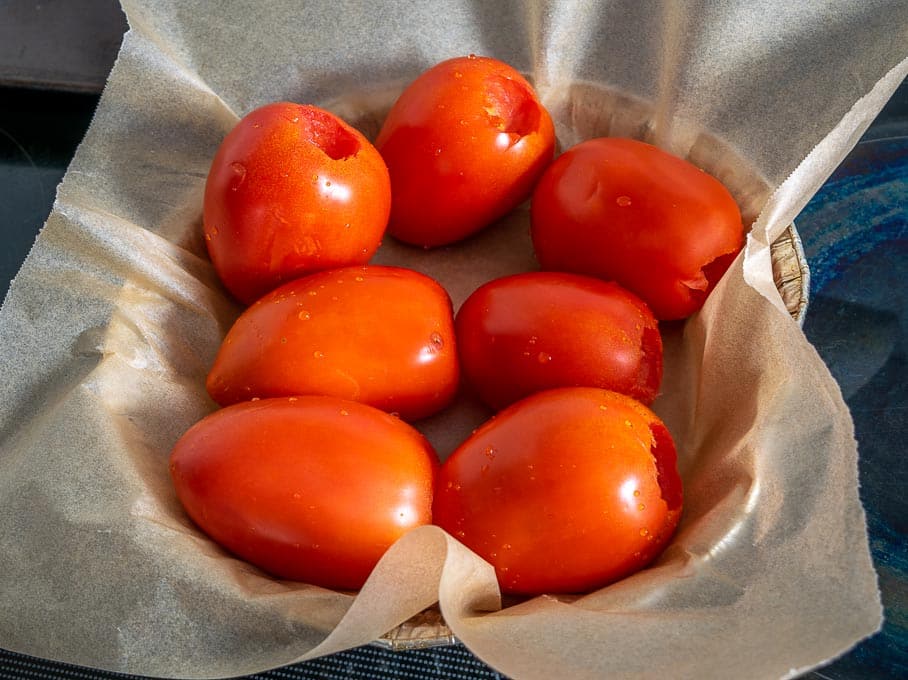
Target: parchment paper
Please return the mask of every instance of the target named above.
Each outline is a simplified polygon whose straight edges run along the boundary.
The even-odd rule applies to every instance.
[[[123,0],[131,27],[90,129],[58,191],[56,206],[0,310],[0,646],[28,654],[124,672],[174,677],[217,677],[248,673],[367,643],[436,601],[457,637],[489,664],[513,677],[786,677],[823,663],[879,628],[881,609],[857,487],[857,455],[850,417],[833,379],[794,321],[781,310],[769,267],[768,244],[783,230],[857,139],[908,71],[908,5],[902,2],[422,2],[257,3]],[[666,334],[666,379],[656,408],[677,438],[686,506],[677,537],[655,566],[617,584],[581,597],[541,597],[502,607],[491,568],[437,527],[420,527],[392,547],[359,595],[271,579],[212,544],[185,516],[170,485],[166,461],[172,444],[192,423],[215,408],[204,392],[204,378],[224,333],[238,312],[216,280],[202,244],[200,223],[203,182],[217,145],[239,116],[268,101],[291,100],[327,105],[372,135],[402,84],[441,59],[472,52],[501,58],[528,74],[555,116],[561,148],[595,134],[646,138],[703,166],[730,186],[752,228],[746,248],[700,314]],[[386,241],[375,261],[405,263],[439,278],[458,305],[481,280],[534,266],[524,209],[466,244],[426,253]],[[463,404],[422,425],[444,456],[485,412]]]

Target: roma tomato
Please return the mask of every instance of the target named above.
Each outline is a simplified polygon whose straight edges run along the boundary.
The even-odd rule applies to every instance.
[[[239,300],[247,305],[279,284],[313,271],[367,262],[380,244],[390,211],[390,185],[387,170],[378,152],[364,136],[331,113],[312,106],[283,102],[266,105],[245,116],[223,141],[213,161],[206,184],[203,217],[206,245],[216,270],[227,289]]]
[[[742,219],[735,200],[720,182],[697,167],[648,144],[630,139],[601,138],[586,141],[566,151],[549,166],[535,189],[531,206],[531,233],[538,260],[544,269],[562,270],[614,280],[644,299],[658,319],[681,319],[699,309],[743,245]]]
[[[451,302],[445,290],[431,278],[414,271],[397,267],[365,266],[319,272],[284,285],[255,302],[238,319],[226,335],[206,382],[209,393],[221,406],[254,398],[308,394],[326,394],[362,402],[413,420],[438,411],[451,401],[457,389],[459,371]]]
[[[464,377],[485,403],[497,410],[534,392],[561,386],[586,386],[606,388],[629,395],[645,403],[651,403],[657,394],[662,375],[662,343],[657,322],[648,307],[637,297],[616,284],[589,277],[556,272],[535,272],[504,277],[481,286],[462,305],[454,321]]]
[[[682,490],[673,442],[665,426],[649,409],[627,396],[595,388],[561,388],[536,394],[512,405],[482,426],[444,462],[437,477],[433,520],[494,566],[503,592],[518,594],[586,592],[626,576],[650,563],[667,544],[678,522],[682,507]]]
[[[386,549],[409,529],[430,522],[433,478],[438,459],[425,439],[403,421],[371,407],[330,397],[293,397],[242,403],[218,411],[197,423],[177,442],[171,454],[170,469],[178,497],[193,521],[219,545],[278,577],[339,589],[358,589]]]
[[[537,178],[554,154],[554,130],[550,116],[539,102],[530,84],[514,69],[496,59],[472,56],[447,60],[424,72],[403,92],[390,111],[375,142],[388,166],[394,195],[388,233],[405,242],[429,248],[458,241],[499,219],[529,197]]]

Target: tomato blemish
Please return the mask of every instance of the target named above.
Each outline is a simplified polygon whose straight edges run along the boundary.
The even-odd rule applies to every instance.
[[[676,511],[681,509],[683,495],[681,479],[677,471],[677,455],[673,439],[663,423],[653,422],[648,425],[652,436],[651,452],[655,462],[657,473],[657,481],[660,487],[662,497],[670,511]]]
[[[356,156],[360,148],[360,143],[353,133],[340,124],[338,120],[327,112],[313,107],[301,107],[302,123],[305,129],[304,133],[312,144],[316,146],[333,160],[342,160]]]
[[[487,104],[483,109],[491,126],[501,132],[496,143],[500,146],[510,147],[519,142],[521,138],[538,131],[541,115],[539,106],[531,92],[522,84],[514,80],[500,76],[491,76],[486,79]]]

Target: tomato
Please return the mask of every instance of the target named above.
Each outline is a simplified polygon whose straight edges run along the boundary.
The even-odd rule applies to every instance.
[[[591,387],[550,389],[517,402],[483,425],[444,462],[435,481],[434,521],[494,566],[502,591],[515,594],[539,594],[547,592],[585,592],[615,581],[649,564],[667,544],[678,522],[682,507],[682,490],[673,442],[663,423],[646,407],[627,396]]]
[[[681,319],[699,309],[743,245],[743,227],[739,208],[726,188],[719,181],[693,165],[648,144],[630,139],[600,138],[583,142],[566,151],[548,167],[535,189],[531,205],[531,233],[538,260],[544,269],[570,271],[616,281],[642,298],[659,319]]]
[[[252,398],[312,394],[322,394],[351,399],[397,413],[406,420],[418,419],[440,410],[452,400],[457,388],[459,373],[451,301],[444,289],[432,279],[415,271],[395,267],[365,266],[319,272],[281,286],[253,304],[239,317],[226,336],[206,381],[209,393],[221,406]]]
[[[176,444],[170,457],[170,469],[177,494],[191,519],[216,542],[238,556],[276,576],[332,588],[359,589],[384,551],[410,528],[429,523],[437,456],[424,438],[405,422],[371,407],[331,397],[292,397],[241,403],[215,412],[190,428]]]
[[[460,308],[455,321],[458,345],[464,375],[482,400],[494,409],[499,409],[534,392],[561,386],[593,386],[615,390],[650,404],[656,396],[662,378],[662,342],[657,323],[649,308],[637,297],[616,284],[584,276],[554,272],[536,272],[509,276],[489,282],[475,291]]]
[[[378,247],[386,227],[390,208],[390,185],[387,170],[378,152],[363,135],[329,112],[310,106],[282,102],[266,105],[246,115],[224,139],[213,161],[205,188],[203,221],[206,243],[211,259],[224,285],[239,301],[248,304],[283,282],[314,271],[367,262]]]
[[[554,129],[548,112],[542,107],[529,83],[514,69],[496,59],[472,56],[449,59],[424,72],[403,92],[390,111],[375,142],[386,162],[391,176],[393,200],[388,232],[401,241],[426,247],[438,246],[458,241],[492,223],[528,198],[543,168],[551,161],[554,150]]]

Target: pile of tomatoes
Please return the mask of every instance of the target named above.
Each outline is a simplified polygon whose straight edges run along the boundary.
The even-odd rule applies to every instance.
[[[707,173],[646,143],[607,137],[586,141],[555,157],[554,124],[529,83],[506,63],[473,55],[441,62],[418,77],[393,105],[374,144],[327,110],[291,103],[271,103],[248,114],[226,137],[212,163],[204,200],[204,235],[213,264],[228,292],[247,306],[224,340],[206,382],[209,394],[222,408],[193,426],[174,446],[170,468],[178,497],[195,523],[229,551],[279,577],[340,589],[359,589],[387,547],[414,526],[436,523],[493,565],[504,593],[587,592],[641,569],[660,553],[676,528],[683,504],[673,438],[648,405],[657,397],[663,369],[659,320],[682,319],[697,310],[743,244],[741,216],[727,189]],[[411,269],[367,264],[386,235],[427,249],[457,243],[494,223],[530,198],[531,238],[542,270],[496,279],[476,289],[456,313],[440,283]],[[419,421],[448,407],[460,390],[473,395],[495,412],[442,463],[419,429]]]

